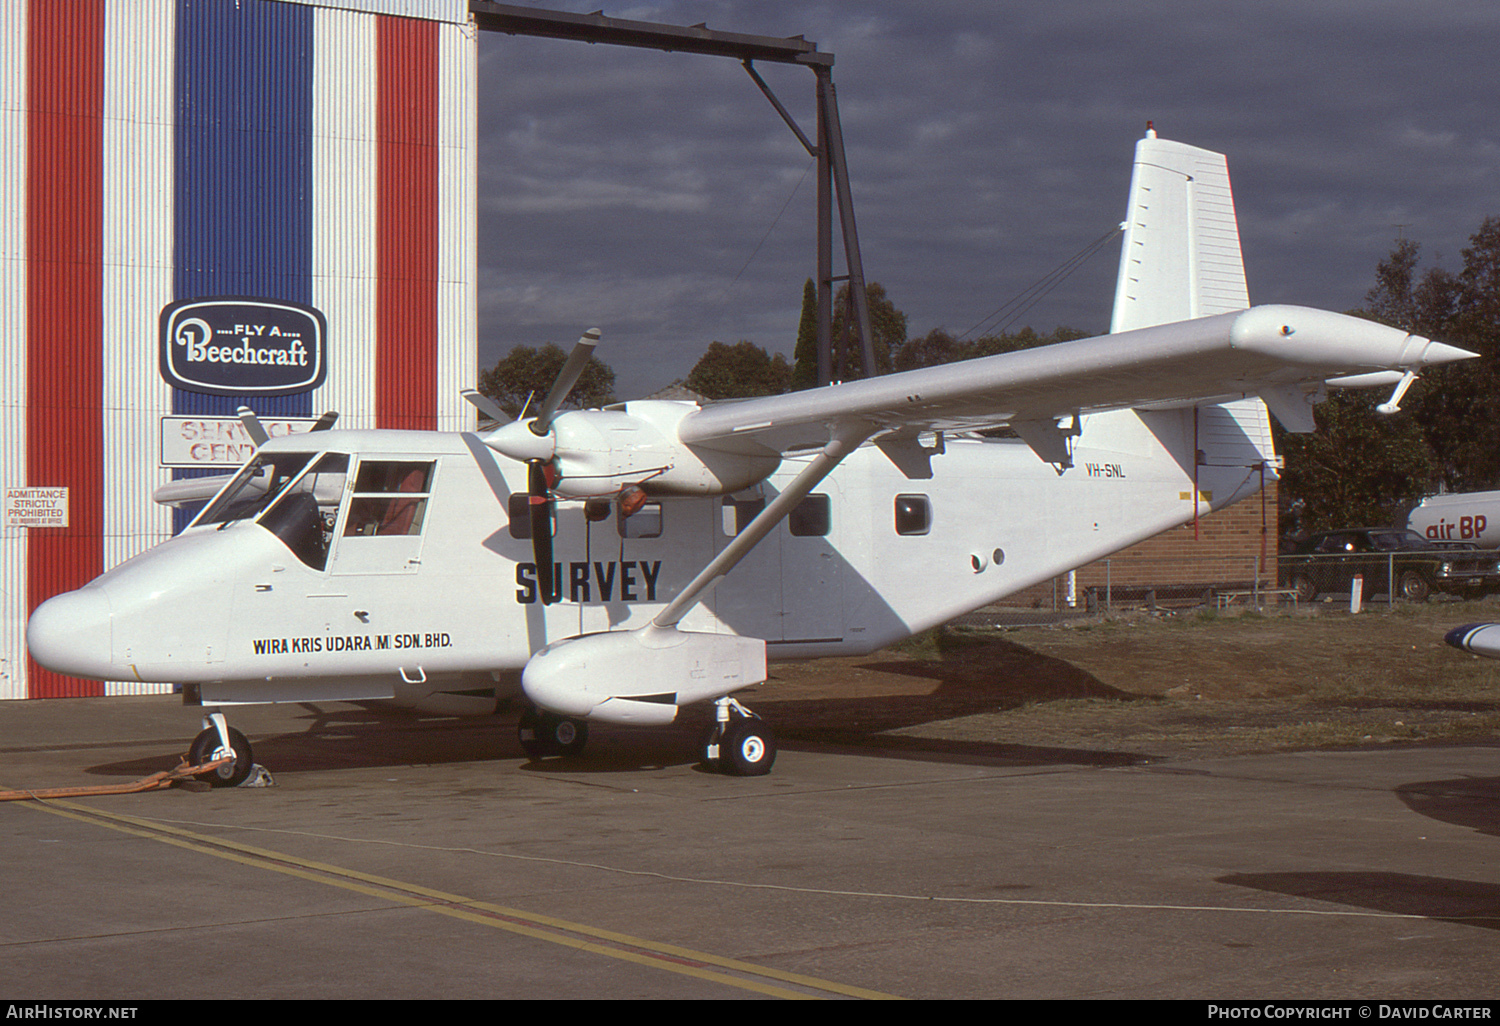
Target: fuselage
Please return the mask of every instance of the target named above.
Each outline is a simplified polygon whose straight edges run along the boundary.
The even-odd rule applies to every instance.
[[[331,431],[273,439],[183,533],[38,608],[28,627],[28,643],[39,662],[59,672],[99,679],[183,684],[213,703],[381,698],[412,701],[438,694],[484,702],[541,647],[571,636],[641,627],[661,610],[803,464],[791,456],[765,481],[727,496],[655,496],[629,518],[606,496],[557,500],[553,544],[556,594],[543,596],[525,515],[525,468],[488,450],[475,435],[386,431]],[[1256,491],[1269,442],[1263,407],[1252,402],[1248,413],[1224,407],[1086,416],[1068,468],[1046,463],[1020,439],[949,438],[901,466],[876,445],[863,445],[686,615],[682,630],[763,638],[771,660],[865,653],[1117,550]],[[1194,446],[1222,449],[1219,465],[1194,466]],[[1201,416],[1210,410],[1222,441],[1206,443]]]

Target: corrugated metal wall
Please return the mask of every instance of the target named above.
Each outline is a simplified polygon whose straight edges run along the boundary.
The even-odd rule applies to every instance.
[[[68,488],[68,525],[61,528],[29,528],[27,600],[32,609],[51,594],[78,587],[102,571],[103,508],[102,381],[103,68],[105,0],[31,0],[25,53],[27,121],[25,152],[25,347],[27,428],[26,481],[37,486]],[[38,672],[31,693],[51,697],[98,694],[100,685]]]
[[[0,5],[0,46],[7,58],[0,62],[0,160],[0,337],[7,348],[0,362],[0,488],[26,480],[26,367],[23,355],[16,351],[26,336],[26,230],[25,154],[27,142],[25,106],[27,63],[17,55],[25,54],[27,12],[23,4]],[[5,529],[0,530],[0,695],[19,698],[25,695],[24,621],[26,612],[27,530]]]
[[[30,608],[167,537],[173,516],[149,501],[150,492],[172,474],[159,465],[163,416],[227,417],[243,402],[265,416],[307,416],[338,408],[342,426],[468,429],[473,419],[457,394],[475,375],[474,274],[474,39],[463,0],[21,0],[0,5],[0,144],[6,157],[0,170],[0,308],[7,348],[0,372],[0,488],[68,487],[67,528],[5,527],[0,557],[0,698],[45,697],[157,690],[154,686],[72,681],[26,665],[23,627]],[[316,391],[278,397],[211,396],[168,386],[158,371],[157,315],[173,300],[226,294],[292,300],[321,309],[328,321],[328,376]]]

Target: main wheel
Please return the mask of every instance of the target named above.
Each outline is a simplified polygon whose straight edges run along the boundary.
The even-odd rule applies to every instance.
[[[253,754],[250,744],[243,734],[233,727],[227,727],[227,733],[233,760],[203,774],[198,777],[215,787],[234,787],[244,782],[249,776],[254,766]],[[199,733],[192,743],[188,755],[189,763],[196,766],[219,757],[220,741],[218,731],[212,726]]]
[[[529,706],[522,715],[518,724],[518,739],[524,751],[533,760],[553,756],[578,755],[586,745],[588,734],[588,722],[564,717]]]
[[[1424,602],[1428,599],[1431,589],[1425,577],[1419,572],[1412,570],[1406,570],[1399,575],[1397,592],[1401,598],[1409,602],[1418,603]]]
[[[762,720],[747,718],[734,718],[726,727],[719,745],[720,767],[725,774],[737,776],[756,776],[768,774],[774,763],[777,751],[774,738]]]

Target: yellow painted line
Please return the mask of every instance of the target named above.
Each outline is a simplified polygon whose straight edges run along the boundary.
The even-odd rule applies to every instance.
[[[806,999],[814,995],[714,972],[700,966],[712,966],[840,996],[867,999],[894,999],[893,995],[783,971],[543,915],[497,905],[343,867],[339,867],[143,819],[62,800],[16,803],[28,807],[261,869],[268,869],[311,882],[324,884],[588,952],[772,996],[791,999]],[[565,931],[637,949],[628,951],[552,932]]]

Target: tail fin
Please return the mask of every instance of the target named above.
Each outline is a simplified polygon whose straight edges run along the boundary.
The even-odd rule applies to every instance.
[[[1111,328],[1115,332],[1246,309],[1249,302],[1226,158],[1221,154],[1160,138],[1149,127],[1146,136],[1137,143]]]
[[[1146,136],[1137,143],[1111,329],[1116,332],[1248,309],[1249,300],[1226,158],[1221,154],[1161,138],[1149,126]],[[1266,406],[1258,397],[1199,404],[1193,413],[1198,465],[1254,468],[1277,463]]]

